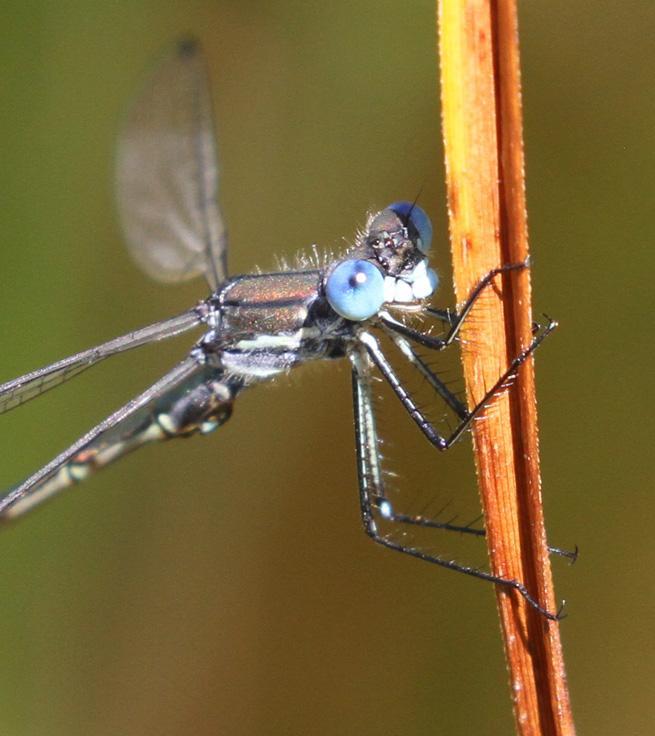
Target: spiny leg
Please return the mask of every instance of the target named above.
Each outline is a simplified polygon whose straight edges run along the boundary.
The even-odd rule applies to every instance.
[[[417,548],[394,541],[379,533],[375,519],[375,510],[383,519],[392,522],[396,519],[391,505],[385,496],[384,491],[369,376],[368,354],[356,349],[350,355],[353,367],[353,393],[358,477],[359,481],[361,518],[366,532],[377,544],[445,568],[515,590],[536,610],[550,620],[559,620],[562,612],[553,613],[543,608],[520,581],[497,576],[474,567],[459,564],[453,560],[443,559]]]
[[[473,419],[479,415],[486,406],[505,385],[519,368],[537,348],[541,343],[557,326],[556,321],[550,320],[545,328],[535,336],[531,342],[510,364],[508,368],[479,402],[460,422],[449,436],[443,436],[434,426],[421,411],[409,393],[402,384],[395,371],[384,355],[376,338],[369,332],[361,331],[358,336],[360,341],[375,364],[389,384],[413,420],[432,444],[440,450],[447,450],[456,442],[470,425]]]
[[[409,338],[431,349],[442,350],[449,346],[457,337],[474,304],[486,288],[493,282],[494,278],[500,274],[515,270],[521,270],[529,266],[528,262],[509,264],[491,270],[478,284],[472,291],[460,312],[452,313],[448,310],[440,310],[427,307],[425,311],[450,325],[450,329],[443,338],[426,335],[408,326],[392,317],[388,312],[381,313],[379,318],[382,324],[390,330]]]
[[[395,522],[423,528],[437,529],[456,533],[464,535],[468,535],[482,538],[486,537],[486,530],[472,526],[478,519],[473,520],[470,524],[462,525],[453,524],[452,521],[443,522],[421,515],[412,515],[397,513],[394,512],[391,518]],[[576,544],[573,550],[566,550],[561,548],[547,545],[548,553],[568,559],[572,565],[576,562],[579,554],[579,550]]]
[[[405,356],[416,368],[434,390],[461,420],[466,420],[469,416],[468,410],[455,394],[454,395],[421,357],[415,351],[407,339],[395,334],[390,337]],[[422,514],[418,515],[394,514],[394,521],[410,525],[427,528],[431,528],[479,537],[485,537],[485,530],[472,526],[479,520],[477,519],[465,525],[455,525],[452,520],[444,522],[433,518],[429,518]],[[572,565],[577,559],[578,555],[577,545],[573,550],[566,550],[556,547],[548,546],[549,553],[569,559]]]
[[[433,389],[458,417],[461,421],[467,419],[469,413],[466,406],[446,385],[417,353],[410,344],[408,340],[394,333],[391,338],[405,356],[414,366]]]

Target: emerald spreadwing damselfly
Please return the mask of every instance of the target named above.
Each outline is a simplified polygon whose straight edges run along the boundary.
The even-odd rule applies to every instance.
[[[130,253],[147,274],[164,282],[177,282],[203,274],[212,293],[186,312],[135,331],[0,385],[0,412],[11,410],[110,356],[197,328],[203,333],[184,358],[159,380],[98,424],[51,461],[0,497],[0,520],[9,521],[140,446],[168,439],[210,433],[226,422],[241,391],[309,361],[347,359],[351,366],[361,518],[367,535],[382,546],[515,590],[549,619],[559,616],[540,607],[521,581],[503,578],[423,551],[379,530],[380,522],[482,535],[485,531],[399,512],[390,502],[385,488],[371,384],[375,372],[383,377],[424,436],[437,450],[449,449],[554,328],[552,321],[536,331],[531,342],[511,363],[475,408],[470,411],[437,375],[418,351],[441,351],[453,343],[477,298],[504,272],[526,267],[524,263],[500,266],[485,276],[459,311],[437,310],[427,303],[439,284],[427,261],[433,232],[429,218],[415,202],[396,202],[368,218],[367,225],[341,257],[321,259],[317,254],[296,269],[228,277],[226,232],[218,204],[218,171],[208,79],[200,48],[193,39],[178,43],[156,68],[126,118],[118,143],[116,189],[120,216]],[[457,418],[457,425],[447,434],[440,433],[405,387],[382,346],[381,337],[417,372]],[[444,327],[443,337],[412,327],[414,317]]]

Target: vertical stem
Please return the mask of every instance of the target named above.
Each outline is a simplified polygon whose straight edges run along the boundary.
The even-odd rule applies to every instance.
[[[451,242],[456,293],[460,303],[487,272],[498,265],[523,262],[528,255],[516,0],[438,0],[440,42],[441,86]],[[522,581],[545,609],[556,610],[542,510],[533,361],[522,365],[514,386],[495,400],[483,420],[476,423],[473,432],[477,469],[493,574]],[[548,621],[514,592],[497,587],[497,598],[514,707],[517,732],[523,736],[575,734],[557,622]],[[530,269],[510,272],[482,296],[462,333],[463,357],[469,405],[473,406],[532,338]]]

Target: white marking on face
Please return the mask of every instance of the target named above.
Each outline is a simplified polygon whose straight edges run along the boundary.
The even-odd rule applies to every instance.
[[[397,302],[405,303],[414,301],[414,297],[411,285],[406,281],[402,279],[397,279],[396,282],[394,297],[394,301]]]
[[[391,276],[386,276],[384,280],[384,301],[388,303],[389,302],[393,302],[394,298],[395,292],[396,279]]]
[[[418,263],[414,269],[409,273],[397,278],[389,276],[385,277],[384,286],[384,303],[410,304],[426,298],[434,292],[438,284],[438,278],[435,272],[427,266],[427,261],[424,259]]]
[[[404,280],[408,281],[409,283],[413,283],[418,280],[425,278],[427,270],[427,264],[425,260],[421,260],[416,266],[411,273],[404,276]]]

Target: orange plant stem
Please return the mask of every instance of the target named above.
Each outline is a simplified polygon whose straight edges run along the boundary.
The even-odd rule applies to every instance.
[[[457,300],[462,302],[482,277],[495,266],[525,261],[528,255],[516,0],[439,0],[441,87],[451,242]],[[477,470],[487,533],[491,570],[497,575],[522,581],[545,609],[557,611],[542,510],[533,361],[529,359],[520,369],[515,384],[495,400],[483,420],[476,422],[473,431]],[[509,673],[517,732],[523,736],[569,736],[575,732],[566,681],[558,624],[530,608],[519,594],[497,585],[497,600]],[[526,269],[507,273],[481,297],[462,333],[463,357],[469,406],[473,406],[532,338],[530,271]]]

